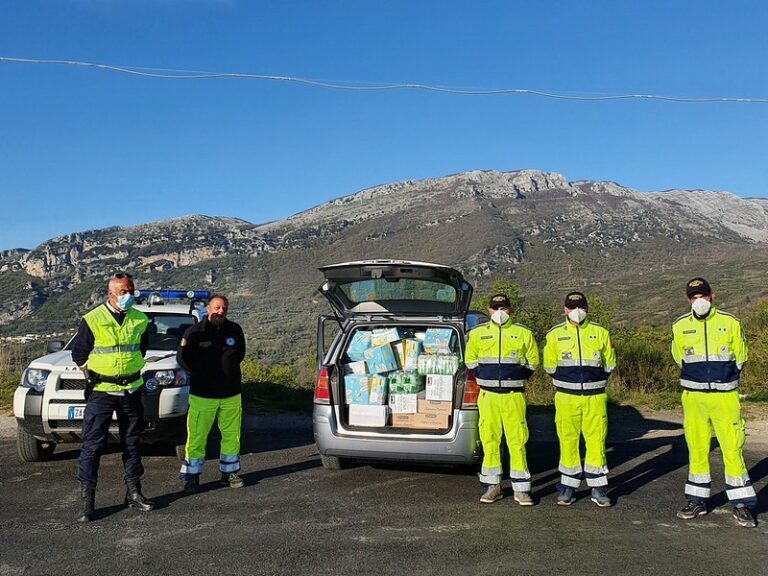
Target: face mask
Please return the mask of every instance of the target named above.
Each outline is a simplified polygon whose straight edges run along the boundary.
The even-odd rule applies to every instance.
[[[703,298],[696,298],[691,305],[692,309],[696,315],[701,316],[706,316],[710,310],[711,306],[711,302]]]
[[[134,306],[135,300],[134,296],[131,294],[125,294],[117,297],[116,301],[117,305],[121,310],[125,311]]]
[[[581,324],[587,315],[586,311],[580,308],[576,308],[571,310],[567,314],[568,318],[572,321],[577,324]]]
[[[503,310],[495,310],[491,316],[491,320],[498,325],[503,325],[509,318],[508,313]]]

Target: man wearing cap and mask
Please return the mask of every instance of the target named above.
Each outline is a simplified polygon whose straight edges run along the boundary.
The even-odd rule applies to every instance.
[[[145,423],[141,396],[143,380],[141,370],[145,364],[144,356],[148,348],[147,315],[134,309],[134,284],[130,274],[118,273],[109,280],[107,301],[85,314],[71,345],[72,358],[86,376],[85,398],[86,402],[82,427],[83,442],[79,456],[77,478],[81,485],[81,508],[77,517],[78,522],[87,522],[92,519],[100,458],[107,448],[112,414],[116,413],[123,455],[124,477],[126,486],[125,505],[144,511],[151,511],[155,505],[142,495],[140,483],[144,470],[141,460],[140,434]]]
[[[240,439],[242,416],[241,385],[241,363],[245,356],[245,338],[240,325],[227,319],[229,300],[221,295],[214,295],[208,300],[206,317],[186,331],[177,354],[177,360],[190,374],[190,392],[187,424],[188,436],[185,449],[185,459],[181,467],[180,478],[184,483],[184,491],[188,493],[197,492],[205,458],[207,438],[214,422],[218,421],[221,438],[219,462],[222,483],[232,488],[241,488],[245,483],[238,473],[240,466]]]
[[[477,326],[470,331],[466,351],[465,365],[475,376],[480,389],[477,403],[479,414],[479,431],[484,453],[481,472],[479,478],[486,490],[480,499],[481,503],[491,503],[503,498],[501,486],[502,468],[500,445],[502,433],[506,438],[510,459],[509,467],[514,498],[521,506],[532,506],[530,474],[527,465],[525,446],[528,439],[524,385],[539,363],[539,354],[532,332],[527,328],[510,320],[511,307],[509,299],[504,293],[491,296],[488,311],[491,321]]]
[[[558,505],[568,506],[575,501],[575,491],[581,484],[583,474],[591,491],[591,500],[600,507],[608,507],[612,503],[606,492],[608,471],[605,444],[607,433],[607,396],[605,389],[609,374],[616,366],[616,356],[607,330],[588,318],[588,303],[585,295],[579,292],[571,292],[566,296],[564,306],[566,321],[553,327],[547,334],[543,355],[543,368],[552,376],[555,389],[555,420],[560,449],[559,470],[562,476],[557,486],[559,493],[557,500]],[[579,448],[580,438],[583,434],[586,450],[583,468]]]
[[[738,388],[740,372],[748,357],[748,351],[739,320],[714,306],[715,294],[706,280],[699,277],[688,281],[686,293],[691,310],[676,320],[672,325],[673,340],[671,348],[673,357],[680,369],[685,436],[689,454],[689,472],[685,490],[687,504],[676,514],[680,518],[688,520],[707,514],[706,502],[710,495],[711,482],[709,460],[712,427],[713,428],[724,459],[726,492],[733,509],[733,517],[741,526],[752,527],[757,525],[752,510],[757,504],[757,498],[749,478],[742,451],[745,438],[744,421],[741,416]]]

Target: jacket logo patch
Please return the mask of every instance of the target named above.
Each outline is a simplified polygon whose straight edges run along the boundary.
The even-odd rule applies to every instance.
[[[600,352],[598,351],[594,351],[593,354],[593,359],[598,360],[600,359]]]
[[[488,335],[486,336],[481,336],[480,338],[481,340],[492,339],[493,337],[492,335]]]
[[[694,349],[689,347],[684,349],[684,355],[686,356],[690,356],[694,354]]]
[[[566,352],[562,354],[562,359],[567,360],[572,358],[572,354],[570,352]]]
[[[570,340],[571,338],[570,336],[566,336],[564,337],[560,337],[559,336],[558,341],[563,341]]]
[[[198,343],[201,348],[207,348],[212,346],[212,342],[210,341],[202,341]]]
[[[234,346],[235,344],[235,338],[231,337],[228,337],[225,341],[228,346]]]
[[[721,354],[724,355],[728,354],[729,350],[728,346],[724,345],[725,346],[721,346],[720,351]]]
[[[695,334],[698,332],[695,330],[687,330],[683,331],[683,334]]]

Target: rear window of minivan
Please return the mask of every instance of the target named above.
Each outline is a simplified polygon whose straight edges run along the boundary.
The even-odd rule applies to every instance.
[[[354,304],[373,301],[402,300],[414,300],[451,303],[455,303],[458,296],[456,290],[451,286],[441,282],[419,279],[382,279],[368,279],[343,283],[338,286],[348,299]]]

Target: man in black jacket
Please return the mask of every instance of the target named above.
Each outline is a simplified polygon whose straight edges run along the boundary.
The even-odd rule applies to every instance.
[[[240,469],[240,435],[242,416],[240,364],[245,357],[245,339],[242,329],[238,324],[227,319],[228,301],[223,295],[213,295],[207,305],[207,316],[186,331],[177,354],[177,360],[190,374],[189,410],[187,423],[188,435],[185,451],[185,459],[181,467],[180,479],[184,482],[185,493],[197,492],[205,458],[205,451],[208,434],[216,418],[221,434],[220,458],[221,482],[233,488],[242,487],[244,483],[237,473]]]

